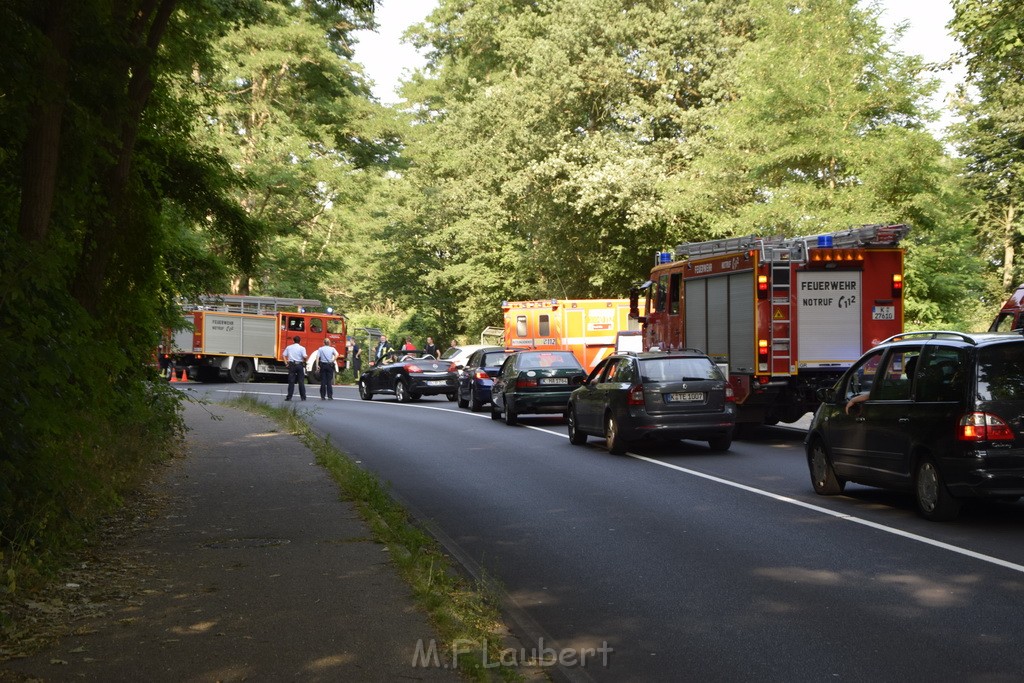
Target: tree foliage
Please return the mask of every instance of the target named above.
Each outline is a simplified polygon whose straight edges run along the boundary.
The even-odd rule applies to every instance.
[[[951,25],[965,52],[969,82],[963,87],[960,111],[964,120],[954,135],[959,149],[966,160],[964,175],[968,187],[978,194],[980,202],[973,216],[979,225],[988,258],[1001,266],[1000,280],[1003,292],[1009,291],[1024,278],[1024,270],[1018,258],[1024,236],[1024,100],[1024,29],[1019,21],[1024,4],[1018,0],[954,0],[955,17]]]
[[[983,266],[973,246],[943,258],[961,277],[952,283],[915,258],[930,259],[929,246],[972,237],[960,229],[967,199],[950,179],[957,167],[925,126],[935,116],[924,104],[934,87],[919,58],[896,53],[878,21],[878,9],[849,0],[692,0],[688,2],[603,0],[444,2],[412,38],[431,55],[427,70],[411,80],[404,91],[416,121],[403,154],[412,164],[401,185],[408,205],[418,206],[408,221],[394,215],[381,236],[390,253],[415,243],[410,260],[397,266],[379,262],[381,290],[405,292],[400,305],[427,310],[460,301],[461,324],[474,329],[496,321],[502,298],[618,296],[648,271],[652,253],[678,243],[736,234],[813,234],[865,223],[908,222],[915,226],[907,271],[928,278],[909,288],[908,307],[913,325],[963,324],[956,302],[980,287]]]

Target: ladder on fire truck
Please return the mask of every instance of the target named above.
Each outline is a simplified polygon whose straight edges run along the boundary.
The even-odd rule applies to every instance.
[[[769,264],[770,271],[769,298],[771,303],[770,348],[770,374],[792,374],[792,263],[806,263],[811,248],[848,249],[870,247],[895,247],[909,232],[909,226],[902,224],[890,225],[872,224],[846,230],[794,238],[748,236],[677,245],[675,252],[676,259],[706,258],[737,252],[759,250],[760,262]]]
[[[206,295],[198,297],[196,301],[181,300],[180,305],[184,311],[205,310],[219,312],[262,314],[269,314],[284,310],[290,310],[301,311],[305,309],[317,308],[323,305],[319,300],[241,295]]]
[[[675,247],[676,260],[712,257],[717,255],[759,249],[761,262],[768,262],[787,253],[785,259],[787,263],[806,261],[808,250],[816,247],[849,248],[878,247],[894,247],[909,233],[910,227],[904,224],[891,225],[881,224],[873,224],[844,230],[795,238],[747,236],[681,244]]]

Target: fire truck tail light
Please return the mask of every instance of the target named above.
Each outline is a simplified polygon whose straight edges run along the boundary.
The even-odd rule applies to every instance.
[[[768,355],[769,344],[767,339],[759,339],[758,344],[758,354],[764,356]]]
[[[757,379],[758,383],[762,385],[768,384],[771,380],[771,376],[762,375],[764,376],[758,376]]]
[[[892,275],[892,294],[893,298],[902,296],[903,284],[903,278],[902,274],[897,273]]]
[[[757,293],[758,299],[766,299],[768,292],[768,275],[757,275]]]
[[[1016,439],[1012,428],[1002,419],[994,415],[981,412],[975,412],[964,415],[959,422],[957,437],[960,441],[978,442],[985,441],[1012,441]]]

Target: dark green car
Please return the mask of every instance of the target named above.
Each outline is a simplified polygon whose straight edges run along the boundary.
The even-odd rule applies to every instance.
[[[515,425],[520,414],[564,414],[572,391],[584,382],[587,373],[571,351],[550,350],[540,351],[529,350],[513,353],[504,362],[491,387],[491,416],[493,420],[505,419],[506,424]]]

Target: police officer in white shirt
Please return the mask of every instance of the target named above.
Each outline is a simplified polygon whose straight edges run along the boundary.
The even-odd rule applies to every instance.
[[[333,386],[335,373],[337,369],[336,363],[339,353],[333,346],[330,338],[325,338],[322,346],[317,352],[317,360],[319,365],[320,377],[320,394],[321,400],[333,400]]]
[[[288,390],[285,400],[289,402],[292,398],[296,382],[298,383],[301,400],[306,401],[305,378],[305,362],[308,356],[306,349],[300,343],[300,336],[295,336],[292,344],[286,347],[283,353],[283,360],[287,363],[288,371]]]

